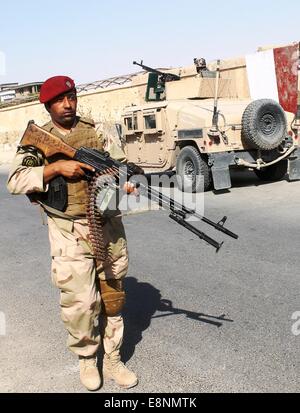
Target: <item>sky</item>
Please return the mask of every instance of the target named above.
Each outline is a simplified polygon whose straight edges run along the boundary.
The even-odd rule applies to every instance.
[[[140,71],[132,64],[133,60],[143,60],[145,65],[156,67],[175,67],[193,65],[193,57],[204,57],[208,62],[212,60],[235,57],[255,52],[258,46],[287,44],[296,41],[300,41],[299,19],[300,13],[300,0],[253,0],[249,2],[238,0],[184,0],[109,0],[103,1],[55,0],[44,2],[34,0],[20,1],[12,0],[8,1],[0,0],[0,83],[12,82],[25,83],[33,81],[43,81],[54,75],[67,75],[73,78],[77,84],[85,83]]]

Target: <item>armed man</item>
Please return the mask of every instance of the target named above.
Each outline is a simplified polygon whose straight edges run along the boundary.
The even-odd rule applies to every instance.
[[[103,377],[114,380],[121,388],[133,388],[138,382],[137,376],[121,362],[120,349],[123,339],[124,325],[121,313],[125,294],[121,283],[128,271],[128,255],[125,233],[120,214],[118,210],[103,217],[102,243],[109,252],[109,259],[101,261],[95,259],[87,216],[87,185],[86,174],[94,171],[92,167],[84,163],[68,159],[65,155],[58,154],[45,158],[42,153],[32,146],[19,146],[12,165],[7,184],[8,190],[13,194],[25,194],[33,201],[39,203],[47,215],[52,262],[51,269],[52,282],[60,291],[61,316],[68,333],[68,348],[79,357],[80,375],[81,382],[88,390],[93,391],[101,387],[102,381],[98,370],[96,353],[102,340],[104,353],[103,366]],[[125,161],[125,155],[119,146],[110,141],[110,146],[96,130],[93,120],[76,116],[77,104],[76,88],[73,80],[66,76],[55,76],[45,81],[40,90],[40,102],[44,104],[52,120],[42,127],[74,148],[85,147],[109,151],[111,157],[122,162]],[[101,328],[97,327],[98,314],[101,314]]]

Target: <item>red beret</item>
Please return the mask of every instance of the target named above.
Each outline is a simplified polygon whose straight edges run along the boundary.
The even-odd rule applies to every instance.
[[[39,99],[41,103],[46,103],[63,93],[67,92],[75,88],[75,84],[73,80],[70,78],[66,76],[56,76],[50,78],[45,81],[41,87]]]

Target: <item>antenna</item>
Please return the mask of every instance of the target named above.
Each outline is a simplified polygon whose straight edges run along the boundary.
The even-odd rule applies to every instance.
[[[220,134],[218,124],[218,98],[219,89],[220,69],[220,60],[217,60],[216,75],[215,91],[214,102],[214,108],[212,122],[212,127],[209,131],[209,135],[214,136],[219,136]]]

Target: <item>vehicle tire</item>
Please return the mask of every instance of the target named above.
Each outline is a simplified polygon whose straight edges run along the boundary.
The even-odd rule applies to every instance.
[[[212,180],[211,176],[211,172],[209,167],[207,163],[202,157],[198,150],[192,146],[185,146],[181,151],[178,156],[176,164],[177,181],[179,189],[183,192],[187,192],[191,193],[202,192],[206,191],[210,189]]]
[[[260,180],[267,181],[278,181],[282,179],[287,173],[288,167],[288,162],[287,160],[283,160],[281,161],[268,167],[264,168],[260,170],[256,170],[254,171],[257,176]]]
[[[287,130],[287,123],[286,116],[282,108],[277,102],[270,99],[259,99],[261,100],[256,100],[250,103],[245,110],[242,117],[242,138],[245,142],[255,149],[270,150],[277,148],[285,138]]]

